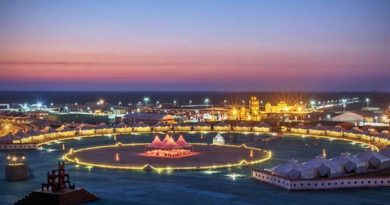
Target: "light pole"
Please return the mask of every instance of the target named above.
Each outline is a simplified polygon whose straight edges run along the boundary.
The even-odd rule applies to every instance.
[[[347,100],[346,99],[342,99],[342,103],[344,111],[345,113],[346,105]]]
[[[313,110],[314,109],[315,109],[316,102],[313,100],[312,101],[311,99],[310,104]]]
[[[38,102],[37,105],[38,109],[40,110],[42,107],[42,103]]]
[[[208,106],[210,100],[207,98],[205,98],[204,103]]]
[[[331,121],[331,117],[328,113],[327,117],[329,121]]]
[[[365,99],[367,107],[368,109],[369,105],[370,99],[368,98]]]
[[[144,97],[144,99],[143,99],[145,103],[145,106],[148,106],[148,103],[150,99],[148,98],[150,97]]]

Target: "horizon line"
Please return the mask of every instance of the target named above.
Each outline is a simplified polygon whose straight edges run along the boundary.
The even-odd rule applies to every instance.
[[[390,93],[390,89],[389,91],[383,90],[350,90],[320,90],[316,91],[294,90],[148,90],[114,90],[110,89],[104,90],[106,89],[98,90],[70,90],[72,89],[66,90],[68,89],[60,90],[42,90],[38,89],[26,90],[19,90],[21,89],[13,90],[4,90],[0,89],[0,92],[202,92],[235,93],[252,93],[250,92],[259,93],[371,93],[369,92],[376,93]]]

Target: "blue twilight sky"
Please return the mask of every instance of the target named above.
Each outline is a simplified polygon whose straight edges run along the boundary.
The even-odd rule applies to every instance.
[[[375,90],[390,91],[390,0],[330,0],[326,1],[312,0],[251,0],[169,1],[134,0],[130,1],[119,0],[69,1],[41,1],[0,0],[0,90],[200,90],[307,91]]]

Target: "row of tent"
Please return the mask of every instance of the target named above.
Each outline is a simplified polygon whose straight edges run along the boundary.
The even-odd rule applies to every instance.
[[[287,163],[265,170],[279,176],[287,178],[291,180],[304,179],[330,178],[354,175],[390,169],[390,149],[386,149],[379,152],[369,150],[352,156],[350,153],[343,153],[335,158],[329,159],[323,156],[320,156],[300,164],[297,160],[289,160]]]
[[[390,134],[388,130],[383,130],[381,133],[372,128],[371,129],[363,130],[358,127],[353,127],[347,131],[340,126],[336,126],[330,127],[319,124],[315,126],[309,126],[301,124],[296,126],[291,128],[289,132],[296,134],[320,135],[336,137],[343,137],[353,139],[361,139],[367,141],[371,141],[387,145],[390,145]]]
[[[263,122],[253,127],[241,122],[232,126],[225,122],[220,122],[212,126],[204,122],[201,122],[193,125],[182,123],[171,126],[162,122],[160,122],[152,126],[150,126],[142,122],[130,126],[122,122],[121,123],[111,126],[102,123],[98,125],[85,124],[71,125],[73,124],[63,125],[58,128],[54,129],[48,126],[41,129],[30,129],[26,132],[20,131],[15,134],[11,134],[0,138],[0,143],[25,143],[38,142],[50,139],[72,137],[78,135],[112,134],[117,133],[143,132],[147,132],[156,131],[154,132],[175,131],[245,131],[268,132],[272,129],[268,124]]]

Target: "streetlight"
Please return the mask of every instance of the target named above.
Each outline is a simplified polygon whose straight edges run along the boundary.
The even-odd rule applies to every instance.
[[[97,105],[103,105],[104,104],[104,100],[102,99],[100,99],[97,103]]]
[[[368,98],[365,99],[367,106],[368,108],[369,106],[370,99]]]
[[[144,99],[143,99],[145,103],[146,107],[150,99],[148,98],[150,97],[144,97]]]
[[[176,105],[177,101],[175,100],[174,99],[173,104]]]
[[[329,113],[327,116],[327,117],[329,121],[331,121],[331,117]]]
[[[191,105],[192,104],[192,100],[189,100],[189,104]]]
[[[311,100],[310,103],[311,107],[314,108],[315,108],[316,102],[313,100]]]
[[[208,105],[210,100],[207,98],[205,98],[204,102],[207,106]]]
[[[346,99],[342,99],[342,103],[344,111],[345,112],[346,107],[347,103],[346,105],[347,100]]]

